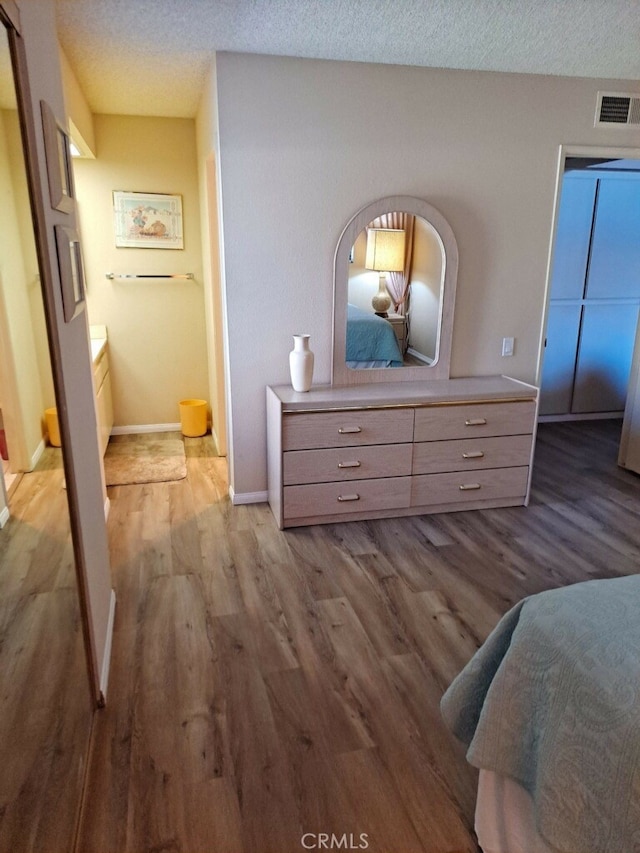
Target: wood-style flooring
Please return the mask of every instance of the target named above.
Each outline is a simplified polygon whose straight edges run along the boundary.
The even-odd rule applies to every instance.
[[[509,607],[526,595],[583,580],[635,573],[640,569],[640,477],[616,467],[620,420],[540,425],[530,507],[502,509],[278,530],[267,505],[232,507],[227,497],[226,463],[215,456],[209,439],[186,439],[188,478],[182,482],[110,488],[112,571],[118,601],[107,707],[97,714],[89,779],[77,849],[81,853],[298,853],[305,849],[327,849],[333,833],[335,849],[367,849],[373,853],[471,853],[478,850],[473,830],[476,772],[464,760],[463,750],[441,723],[438,703],[444,690]]]

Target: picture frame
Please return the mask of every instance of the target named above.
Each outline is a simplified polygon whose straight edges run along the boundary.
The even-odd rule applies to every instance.
[[[40,102],[42,119],[49,190],[51,207],[56,210],[68,214],[73,212],[75,205],[75,195],[69,136],[66,130],[58,121],[51,107],[44,100]]]
[[[123,191],[113,191],[114,222],[115,230],[115,247],[123,248],[184,249],[183,235],[182,195]]]
[[[68,323],[81,313],[85,306],[85,298],[86,288],[80,241],[78,233],[74,229],[64,225],[55,224],[55,236],[61,287],[64,320]]]

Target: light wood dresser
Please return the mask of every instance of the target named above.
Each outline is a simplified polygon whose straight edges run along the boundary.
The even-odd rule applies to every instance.
[[[538,395],[536,387],[502,376],[350,386],[316,386],[306,393],[297,393],[289,386],[267,387],[267,411],[269,503],[280,527],[482,508],[524,505],[528,500]]]

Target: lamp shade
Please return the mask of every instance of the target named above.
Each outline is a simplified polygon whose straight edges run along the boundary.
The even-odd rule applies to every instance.
[[[372,270],[389,272],[403,270],[405,261],[405,231],[401,229],[385,229],[369,228],[367,232],[367,240],[365,268]]]

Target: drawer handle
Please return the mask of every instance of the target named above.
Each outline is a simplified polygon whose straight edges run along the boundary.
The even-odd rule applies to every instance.
[[[484,418],[471,418],[464,421],[466,426],[486,425],[488,421]]]
[[[474,483],[470,484],[464,484],[459,486],[459,490],[463,491],[472,490],[478,490],[481,488],[481,484],[477,483]]]
[[[338,462],[338,468],[341,469],[357,468],[361,466],[361,461],[353,461],[351,462],[344,462],[346,463]]]
[[[350,495],[338,496],[336,501],[341,502],[358,501],[360,498],[359,494],[352,494]]]
[[[466,452],[461,455],[465,459],[469,459],[484,458],[484,451],[473,451],[471,452]]]
[[[339,428],[338,431],[339,434],[354,434],[362,432],[362,428],[358,426],[359,427],[353,427]]]

